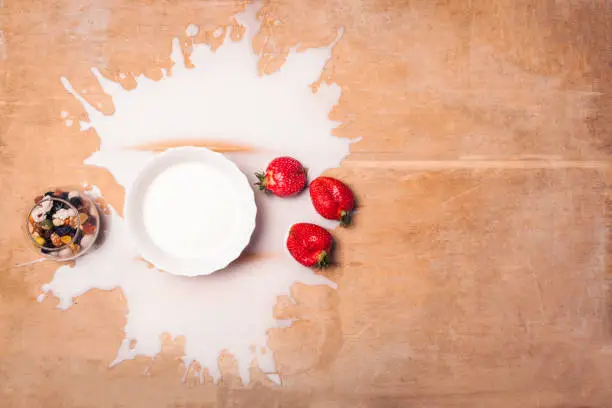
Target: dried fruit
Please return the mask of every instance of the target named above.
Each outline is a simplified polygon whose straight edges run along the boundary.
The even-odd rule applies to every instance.
[[[80,197],[76,196],[78,197],[73,197],[69,199],[69,201],[74,207],[79,208],[83,205],[83,201]]]
[[[319,177],[312,181],[309,188],[311,200],[316,211],[326,219],[337,220],[341,221],[341,226],[346,226],[350,224],[351,220],[351,213],[354,207],[354,197],[350,188],[339,180],[329,177]]]
[[[32,226],[32,229],[33,233],[37,233],[40,235],[50,234],[48,230],[44,230],[38,225],[40,224],[36,224]]]
[[[63,208],[65,209],[60,209],[52,215],[54,219],[57,218],[64,220],[72,216],[77,216],[78,213],[72,208]]]
[[[57,188],[53,194],[54,197],[60,198],[65,200],[68,199],[68,193],[63,191]]]
[[[294,195],[301,191],[307,183],[306,171],[299,161],[290,157],[278,157],[271,161],[267,167],[265,173],[257,173],[255,174],[259,181],[255,184],[258,185],[260,190],[268,191],[278,196],[283,197]]]
[[[83,200],[81,204],[78,208],[79,211],[82,212],[86,212],[89,210],[90,206],[90,202],[87,200]]]
[[[47,214],[51,209],[53,205],[52,201],[48,199],[43,199],[32,211],[30,215],[34,222],[40,222],[47,218]]]
[[[64,203],[58,200],[54,200],[53,202],[53,206],[51,210],[52,213],[56,214],[60,211],[65,209],[69,207]]]
[[[51,198],[46,196],[40,201],[39,206],[40,204],[45,212],[49,212],[52,209],[54,201]]]
[[[92,234],[95,232],[96,228],[93,224],[86,224],[82,226],[82,228],[83,232],[88,235],[88,234]]]
[[[34,222],[40,222],[46,219],[46,215],[42,210],[37,207],[32,211],[31,216]]]
[[[56,233],[52,233],[50,238],[53,245],[57,247],[62,245],[61,236]]]
[[[49,230],[53,227],[53,223],[51,220],[45,219],[39,223],[40,228],[41,228],[44,230]]]
[[[75,216],[73,216],[68,219],[69,221],[69,225],[73,228],[75,229],[79,227],[79,218]]]
[[[291,227],[287,238],[286,245],[290,253],[297,261],[303,265],[311,267],[324,267],[328,265],[328,257],[331,251],[333,240],[331,234],[326,230],[318,225],[307,223],[298,223]]]
[[[55,233],[56,233],[61,236],[67,235],[74,234],[74,230],[72,227],[64,225],[63,225],[56,228]]]
[[[45,245],[46,241],[43,237],[39,236],[34,238],[36,239],[35,240],[38,245],[43,246]]]

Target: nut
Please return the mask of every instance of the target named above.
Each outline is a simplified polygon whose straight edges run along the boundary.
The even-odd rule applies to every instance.
[[[58,234],[54,233],[52,233],[50,238],[53,244],[53,245],[57,247],[62,245],[62,241],[60,236]]]

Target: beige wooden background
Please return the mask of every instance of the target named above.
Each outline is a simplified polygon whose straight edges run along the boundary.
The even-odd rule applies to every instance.
[[[270,341],[285,385],[280,389],[257,383],[244,389],[233,375],[229,357],[222,359],[224,378],[221,385],[181,383],[181,342],[169,342],[158,360],[139,359],[108,370],[123,334],[125,303],[121,293],[93,291],[78,299],[78,305],[63,313],[54,308],[54,301],[35,302],[41,284],[50,280],[54,267],[45,263],[19,269],[12,266],[32,259],[20,230],[23,210],[36,192],[50,184],[74,184],[86,180],[100,186],[114,207],[122,208],[123,192],[106,171],[81,164],[100,142],[92,130],[86,135],[64,125],[59,111],[83,112],[79,105],[59,84],[62,74],[110,113],[113,105],[102,94],[88,68],[95,66],[116,80],[119,72],[141,73],[159,79],[160,67],[169,66],[170,38],[183,35],[189,22],[201,25],[198,41],[206,42],[217,25],[228,24],[241,5],[234,1],[124,0],[4,0],[0,9],[0,260],[0,407],[608,407],[612,406],[612,296],[606,276],[610,264],[605,199],[612,145],[610,90],[612,78],[612,5],[604,0],[324,0],[268,1],[261,12],[264,24],[256,45],[271,37],[264,71],[275,70],[290,46],[328,44],[340,25],[346,28],[325,75],[341,85],[343,94],[331,117],[343,123],[337,135],[362,138],[341,168],[329,173],[345,178],[357,191],[361,207],[354,230],[338,232],[340,267],[329,272],[340,285],[337,293],[296,287],[305,319],[291,328],[272,331]],[[124,86],[134,86],[129,75]]]

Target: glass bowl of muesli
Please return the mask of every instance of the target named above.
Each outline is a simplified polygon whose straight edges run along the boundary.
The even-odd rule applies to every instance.
[[[34,248],[43,256],[60,261],[70,261],[86,253],[94,244],[99,235],[100,223],[100,217],[99,212],[93,200],[83,191],[72,189],[55,189],[35,198],[35,203],[27,215],[26,228],[27,235]]]

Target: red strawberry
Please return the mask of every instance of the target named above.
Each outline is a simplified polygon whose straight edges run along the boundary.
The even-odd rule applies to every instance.
[[[278,196],[283,197],[294,195],[301,191],[306,184],[306,171],[299,161],[290,157],[279,157],[272,160],[268,166],[265,173],[257,173],[255,174],[259,181],[256,185],[258,185],[260,190],[269,191]]]
[[[328,265],[328,259],[331,249],[333,240],[331,234],[326,230],[318,225],[307,223],[297,223],[290,228],[286,244],[289,251],[296,260],[303,265],[310,267],[314,266],[320,268]]]
[[[310,194],[313,205],[317,212],[326,219],[339,220],[342,226],[346,226],[350,224],[351,220],[351,212],[354,207],[354,197],[350,188],[339,180],[329,177],[318,177],[310,183]]]

